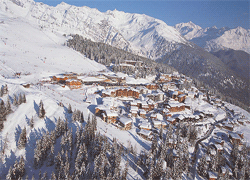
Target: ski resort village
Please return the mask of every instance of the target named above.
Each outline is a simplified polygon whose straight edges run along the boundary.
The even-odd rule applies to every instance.
[[[230,71],[221,67],[221,61],[214,65],[212,57],[209,65],[190,53],[195,47],[174,28],[159,20],[145,15],[125,13],[116,10],[103,13],[87,7],[77,7],[62,3],[55,7],[29,0],[0,0],[0,7],[0,179],[31,179],[48,180],[65,179],[69,180],[96,179],[133,179],[178,179],[189,180],[198,179],[221,180],[250,178],[250,114],[244,106],[236,106],[238,101],[247,91],[246,84]],[[174,53],[168,56],[169,63],[159,63],[156,59],[176,50],[182,51],[182,46],[186,46],[185,53],[186,62],[178,62],[184,54]],[[204,54],[208,53],[200,49],[201,53],[196,50],[191,53]],[[225,95],[225,91],[231,92]]]

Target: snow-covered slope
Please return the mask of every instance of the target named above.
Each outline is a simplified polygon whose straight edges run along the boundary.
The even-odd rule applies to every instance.
[[[186,39],[191,41],[208,51],[216,51],[225,49],[229,49],[240,50],[250,53],[250,30],[240,27],[234,28],[236,29],[222,28],[218,29],[218,28],[214,26],[214,27],[202,29],[201,27],[191,22],[187,22],[189,23],[182,23],[175,25],[175,27]]]
[[[2,11],[7,12],[16,16],[21,16],[40,25],[41,28],[61,32],[68,34],[70,33],[74,34],[78,34],[97,42],[103,42],[119,48],[134,52],[147,57],[155,59],[176,48],[179,43],[188,43],[180,34],[177,30],[160,20],[145,15],[125,13],[117,10],[112,11],[108,11],[104,13],[101,12],[96,9],[92,9],[88,7],[78,7],[69,5],[65,3],[61,3],[54,8],[42,3],[37,3],[31,0],[15,0],[11,1],[7,0],[0,1],[0,7]]]
[[[21,17],[15,18],[0,13],[0,19],[1,23],[0,28],[0,39],[1,37],[0,46],[1,46],[0,51],[1,56],[0,59],[0,74],[6,77],[13,76],[15,73],[20,72],[23,74],[31,74],[31,76],[35,76],[37,80],[43,77],[56,73],[69,72],[73,71],[79,73],[83,73],[95,71],[98,71],[105,68],[105,67],[97,63],[86,58],[81,54],[63,45],[66,39],[62,34],[49,31],[45,29],[41,29],[35,24],[30,23],[25,19]]]

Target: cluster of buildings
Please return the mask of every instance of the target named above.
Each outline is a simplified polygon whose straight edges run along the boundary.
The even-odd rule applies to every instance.
[[[204,93],[199,92],[197,88],[189,88],[189,90],[180,90],[177,85],[181,82],[185,82],[192,83],[191,79],[176,73],[174,74],[163,74],[155,82],[146,84],[134,85],[133,87],[124,85],[118,86],[110,86],[98,92],[102,98],[102,103],[97,105],[94,113],[107,123],[111,123],[124,130],[128,130],[135,126],[141,131],[137,133],[144,138],[150,140],[152,137],[152,131],[155,129],[166,128],[170,123],[174,124],[181,121],[200,121],[208,115],[205,113],[199,112],[192,112],[191,109],[192,99],[197,98],[202,99],[206,97]]]

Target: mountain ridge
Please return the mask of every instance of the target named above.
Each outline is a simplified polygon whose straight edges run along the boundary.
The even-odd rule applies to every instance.
[[[211,27],[203,28],[191,22],[187,22],[189,23],[180,23],[175,25],[174,27],[188,40],[192,42],[205,49],[206,51],[213,52],[220,50],[225,50],[229,49],[240,50],[247,52],[249,55],[250,51],[250,31],[249,29],[245,29],[241,27],[238,27],[231,29],[227,27],[218,28],[215,26]]]
[[[15,0],[11,1],[3,0],[1,7],[2,11],[8,11],[18,15],[23,14],[24,17],[39,24],[43,28],[48,28],[57,31],[63,32],[67,34],[77,34],[96,42],[103,42],[127,51],[153,59],[156,59],[169,52],[177,48],[179,43],[189,44],[176,29],[168,25],[162,21],[146,15],[145,14],[127,13],[115,10],[102,13],[96,9],[92,9],[85,6],[81,7],[72,6],[65,3],[58,4],[55,8],[42,3],[38,3],[31,0]],[[14,7],[14,2],[18,7],[18,11],[23,13],[17,13],[17,7]]]

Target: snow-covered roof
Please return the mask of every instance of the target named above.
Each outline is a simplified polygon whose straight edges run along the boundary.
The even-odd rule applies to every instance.
[[[149,136],[153,133],[151,131],[143,129],[142,129],[137,133],[147,136]]]
[[[172,122],[173,122],[177,119],[170,117],[169,118],[168,116],[167,121]]]
[[[117,112],[112,111],[108,109],[104,110],[106,111],[106,115],[111,117],[112,116],[116,116],[117,117],[118,116]]]
[[[168,104],[170,107],[178,107],[185,106],[185,104],[184,103],[180,103],[177,101],[169,101]]]
[[[230,136],[234,139],[241,139],[241,137],[236,133],[229,133]]]
[[[131,111],[136,111],[137,112],[139,110],[137,106],[131,106],[130,111],[133,112]]]
[[[146,111],[144,109],[140,109],[140,114],[146,114]]]
[[[122,117],[119,118],[119,121],[123,124],[125,125],[132,122],[132,119],[127,117],[122,116]]]
[[[139,123],[139,126],[140,128],[151,129],[152,127],[151,123],[149,122],[144,121],[144,122]]]

